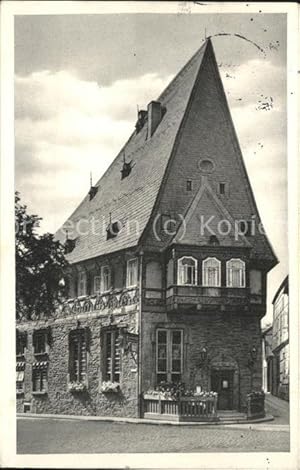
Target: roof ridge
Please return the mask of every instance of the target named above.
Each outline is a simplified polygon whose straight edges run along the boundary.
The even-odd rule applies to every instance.
[[[162,100],[167,96],[169,92],[174,86],[178,80],[185,72],[191,65],[196,58],[200,53],[204,52],[204,50],[210,41],[212,41],[208,37],[203,44],[197,50],[185,64],[175,76],[159,96],[156,101],[160,101]]]

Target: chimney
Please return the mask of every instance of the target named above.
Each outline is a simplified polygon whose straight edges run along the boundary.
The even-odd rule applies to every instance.
[[[148,128],[147,139],[151,138],[155,131],[161,121],[163,113],[161,103],[156,101],[151,101],[148,105]]]

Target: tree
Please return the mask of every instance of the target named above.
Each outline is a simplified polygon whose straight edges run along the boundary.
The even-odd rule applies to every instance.
[[[65,296],[67,287],[64,278],[68,264],[64,254],[64,247],[59,241],[55,240],[53,235],[49,233],[38,235],[36,231],[42,218],[36,215],[31,215],[27,213],[27,206],[22,204],[19,193],[15,192],[15,227],[16,233],[15,237],[16,249],[16,309],[17,317],[23,317],[30,318],[42,315],[48,316],[56,309],[58,304]]]

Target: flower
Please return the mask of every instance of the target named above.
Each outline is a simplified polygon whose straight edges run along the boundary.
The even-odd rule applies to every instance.
[[[79,382],[69,382],[68,385],[68,390],[72,392],[81,392],[86,390],[87,388],[85,383]]]
[[[175,383],[161,382],[155,389],[144,392],[149,396],[156,398],[161,398],[173,400],[180,399],[180,397],[200,397],[204,399],[209,398],[214,398],[218,396],[217,392],[211,391],[202,391],[197,394],[194,390],[186,389],[184,383]]]
[[[107,393],[111,392],[114,393],[118,393],[120,390],[120,385],[118,382],[106,381],[107,382],[103,382],[101,386],[101,392],[103,393]]]

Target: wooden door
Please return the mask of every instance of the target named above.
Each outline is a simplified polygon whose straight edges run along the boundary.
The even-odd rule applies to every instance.
[[[217,406],[219,410],[228,410],[232,409],[233,405],[233,370],[213,370],[211,378],[211,387],[212,391],[218,392],[218,401]]]

